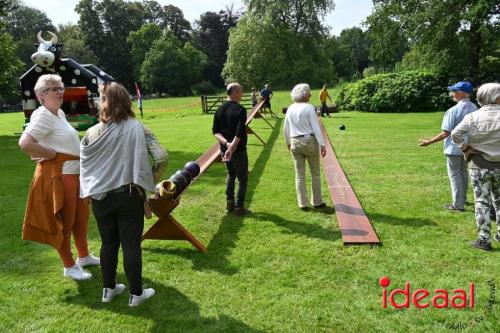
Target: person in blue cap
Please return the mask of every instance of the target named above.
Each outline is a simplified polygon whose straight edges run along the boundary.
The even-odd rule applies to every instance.
[[[477,110],[477,106],[469,100],[474,88],[471,83],[466,81],[462,81],[448,87],[451,93],[451,96],[456,105],[447,110],[444,116],[441,127],[442,132],[431,139],[420,140],[419,146],[424,147],[437,142],[444,140],[444,153],[446,156],[448,174],[451,186],[452,198],[452,203],[445,205],[445,209],[452,211],[459,211],[463,212],[467,194],[468,182],[468,176],[467,165],[462,151],[458,145],[454,144],[450,135],[452,131],[463,119],[468,114]]]

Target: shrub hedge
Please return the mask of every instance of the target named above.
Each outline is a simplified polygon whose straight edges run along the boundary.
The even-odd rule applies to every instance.
[[[341,111],[387,112],[393,113],[410,112],[434,112],[438,110],[445,110],[451,106],[452,102],[448,95],[447,87],[449,82],[445,77],[433,73],[421,71],[410,71],[398,73],[377,74],[351,84],[344,86],[339,93],[337,101],[337,105]]]

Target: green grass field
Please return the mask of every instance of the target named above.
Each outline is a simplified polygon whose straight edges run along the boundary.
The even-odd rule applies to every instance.
[[[337,114],[324,122],[343,168],[383,244],[377,247],[363,246],[344,247],[333,210],[304,212],[296,207],[293,164],[282,135],[283,119],[277,120],[274,130],[257,118],[251,126],[267,143],[263,147],[254,136],[249,138],[250,171],[247,203],[254,213],[250,217],[238,218],[225,215],[225,166],[215,163],[186,193],[173,215],[209,249],[207,253],[198,253],[188,242],[147,240],[143,244],[143,273],[145,286],[156,288],[157,295],[141,307],[129,309],[126,294],[116,297],[110,305],[101,303],[101,277],[99,268],[89,269],[95,275],[91,280],[78,283],[62,276],[62,265],[55,250],[47,246],[20,240],[27,191],[34,168],[33,163],[16,147],[24,117],[20,113],[0,114],[0,332],[453,332],[452,326],[467,326],[461,332],[500,332],[500,306],[497,295],[492,309],[486,309],[492,292],[486,282],[491,279],[500,284],[500,244],[494,243],[494,251],[489,253],[469,247],[467,243],[476,237],[473,207],[468,205],[466,213],[450,213],[441,208],[451,200],[442,147],[440,143],[424,149],[417,147],[418,139],[438,133],[443,113],[409,114],[370,114],[353,112]],[[212,115],[202,115],[198,97],[177,99],[149,100],[144,103],[145,121],[169,151],[170,161],[165,177],[189,161],[195,159],[215,142],[211,134]],[[389,290],[403,288],[406,281],[411,281],[411,288],[444,289],[468,288],[469,282],[476,283],[475,309],[381,309],[382,289],[377,282],[381,276],[389,276],[392,282]],[[91,215],[89,237],[91,251],[98,255],[101,244],[94,219]],[[277,92],[272,107],[278,112],[290,102],[288,92]],[[127,284],[120,261],[118,275],[119,282]],[[330,208],[331,204],[324,181],[323,195]],[[337,130],[340,124],[345,124],[347,131]],[[147,220],[146,227],[153,225],[153,220]],[[469,189],[469,202],[473,200]]]

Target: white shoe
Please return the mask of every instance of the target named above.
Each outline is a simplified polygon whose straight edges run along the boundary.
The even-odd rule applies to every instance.
[[[78,257],[75,263],[81,267],[84,267],[94,265],[100,265],[100,258],[94,256],[90,254],[88,256],[81,258]]]
[[[146,300],[150,298],[155,295],[155,290],[152,288],[146,288],[148,289],[143,289],[142,295],[138,296],[130,294],[129,301],[129,306],[131,307],[135,307],[141,304]]]
[[[82,269],[79,265],[76,264],[72,267],[68,268],[64,267],[64,276],[67,277],[71,278],[75,280],[86,280],[91,278],[92,274]]]
[[[110,303],[114,296],[121,294],[124,290],[126,288],[124,284],[116,284],[114,289],[108,288],[103,288],[103,292],[102,301],[104,303]]]

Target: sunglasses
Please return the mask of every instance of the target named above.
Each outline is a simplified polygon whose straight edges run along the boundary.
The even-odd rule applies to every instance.
[[[64,92],[65,90],[65,88],[63,87],[51,87],[53,88],[48,88],[43,91],[46,92],[51,91],[54,92]]]

